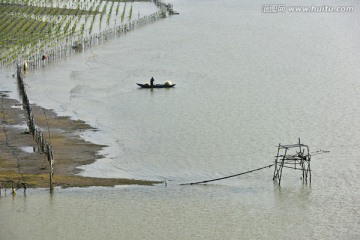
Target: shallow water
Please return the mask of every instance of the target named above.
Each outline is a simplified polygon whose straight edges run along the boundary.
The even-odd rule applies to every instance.
[[[216,185],[181,187],[177,186],[135,187],[78,189],[56,190],[52,197],[46,190],[28,190],[26,198],[21,192],[14,199],[10,195],[0,197],[1,225],[0,234],[4,240],[11,239],[130,239],[263,239],[275,238],[286,239],[355,239],[359,238],[357,199],[328,194],[324,196],[319,188],[299,187],[284,187],[280,189],[269,181],[259,181],[255,180],[251,183],[236,186]]]
[[[46,191],[30,190],[25,198],[20,194],[13,199],[9,196],[0,198],[1,227],[0,236],[6,239],[21,239],[29,230],[34,239],[48,239],[51,233],[55,239],[120,239],[271,239],[275,238],[288,239],[356,239],[360,237],[360,192],[358,170],[360,118],[359,49],[360,27],[357,0],[345,3],[355,6],[355,13],[287,13],[269,14],[261,12],[262,2],[228,0],[224,1],[195,1],[180,0],[172,2],[181,15],[161,20],[92,50],[30,73],[27,78],[30,100],[59,113],[84,120],[100,130],[95,133],[86,133],[83,137],[109,146],[102,151],[106,158],[83,168],[86,176],[138,178],[142,179],[167,180],[168,186],[77,189],[57,190],[52,197]],[[273,168],[203,186],[178,186],[178,183],[210,179],[237,173],[272,164],[278,143],[296,143],[299,136],[311,151],[328,150],[329,154],[314,155],[312,159],[312,186],[302,185],[299,172],[288,169],[284,170],[281,189],[272,183]],[[148,81],[153,76],[158,83],[170,80],[177,84],[174,89],[139,89],[135,83]],[[293,5],[312,5],[311,1],[297,1]],[[318,4],[339,5],[338,1],[323,1]]]

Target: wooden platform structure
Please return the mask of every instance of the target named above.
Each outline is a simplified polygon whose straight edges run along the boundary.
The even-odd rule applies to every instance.
[[[300,138],[297,144],[287,145],[283,145],[279,144],[277,154],[275,157],[275,161],[274,165],[275,167],[274,171],[273,180],[278,180],[279,187],[280,186],[282,175],[283,168],[288,168],[302,171],[302,177],[303,183],[308,183],[308,177],[311,184],[311,173],[310,164],[311,156],[309,151],[309,147],[306,145],[301,143]]]

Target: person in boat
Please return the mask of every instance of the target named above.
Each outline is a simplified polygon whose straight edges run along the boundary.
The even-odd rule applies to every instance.
[[[153,84],[154,80],[153,76],[150,81],[150,86],[151,86],[155,85]]]

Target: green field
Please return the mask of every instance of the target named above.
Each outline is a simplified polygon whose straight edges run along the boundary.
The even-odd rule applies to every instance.
[[[76,1],[72,0],[0,0],[0,63],[3,65],[9,65],[13,64],[17,61],[26,60],[38,52],[40,54],[45,51],[53,48],[65,39],[71,37],[79,37],[99,32],[103,29],[111,27],[118,19],[118,24],[129,21],[134,17],[133,10],[133,2],[128,0],[117,1],[113,0],[80,0]]]

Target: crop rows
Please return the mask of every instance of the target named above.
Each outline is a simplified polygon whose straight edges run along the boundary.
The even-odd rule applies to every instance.
[[[19,60],[26,60],[27,57],[35,53],[43,52],[53,47],[61,41],[69,37],[78,37],[93,33],[101,30],[103,26],[110,28],[111,18],[116,25],[116,19],[122,22],[125,20],[125,15],[130,22],[132,15],[132,2],[129,0],[66,0],[0,0],[0,65],[7,65],[12,64]],[[118,16],[120,7],[122,7],[122,15]],[[96,25],[100,27],[95,31],[94,26]]]

